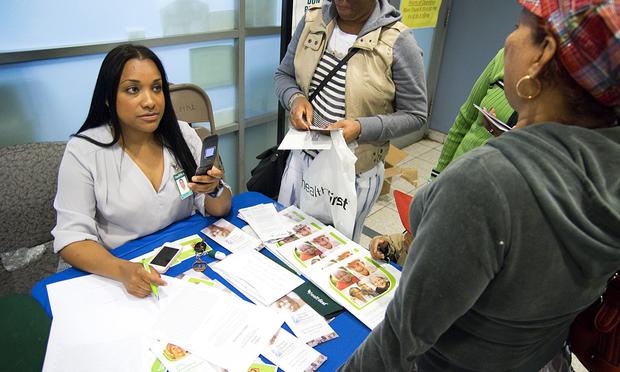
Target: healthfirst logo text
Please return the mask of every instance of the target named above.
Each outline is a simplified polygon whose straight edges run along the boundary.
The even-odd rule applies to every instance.
[[[320,197],[326,193],[328,194],[330,204],[334,206],[342,206],[343,210],[347,210],[347,206],[349,202],[347,198],[342,197],[334,195],[334,193],[327,189],[323,187],[318,187],[309,185],[302,177],[302,186],[305,191],[306,192],[313,197]]]
[[[307,294],[317,301],[317,302],[323,306],[329,305],[323,300],[323,299],[314,293],[309,289],[307,290]]]

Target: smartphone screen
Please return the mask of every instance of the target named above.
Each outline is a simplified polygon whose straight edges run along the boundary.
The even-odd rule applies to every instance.
[[[165,267],[175,255],[178,251],[180,249],[167,246],[164,246],[153,259],[151,262],[152,265],[160,266]]]

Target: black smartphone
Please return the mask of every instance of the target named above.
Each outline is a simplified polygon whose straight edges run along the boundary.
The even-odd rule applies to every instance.
[[[218,139],[218,135],[214,135],[207,136],[203,141],[202,146],[202,150],[200,159],[200,163],[196,171],[195,175],[206,175],[209,170],[211,169],[214,164],[217,155]]]

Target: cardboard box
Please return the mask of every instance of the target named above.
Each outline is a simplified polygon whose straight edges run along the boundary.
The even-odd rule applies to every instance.
[[[416,187],[417,187],[417,169],[413,168],[404,168],[396,166],[407,157],[407,152],[404,151],[390,144],[385,160],[385,167],[384,180],[380,194],[380,196],[388,194],[391,189],[391,185],[394,179],[399,176],[406,180]]]
[[[388,152],[385,159],[385,163],[386,169],[389,167],[394,167],[398,165],[398,163],[399,163],[407,157],[407,152],[404,151],[391,144],[389,146]]]

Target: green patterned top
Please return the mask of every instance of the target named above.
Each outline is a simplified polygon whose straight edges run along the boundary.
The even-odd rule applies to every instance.
[[[446,138],[438,163],[432,173],[433,178],[447,167],[450,162],[467,152],[487,142],[491,137],[483,125],[482,114],[474,107],[474,103],[486,109],[495,108],[496,117],[506,123],[514,111],[507,101],[502,87],[495,83],[504,78],[504,51],[502,47],[482,73],[473,87],[467,100],[461,107],[459,113]]]

